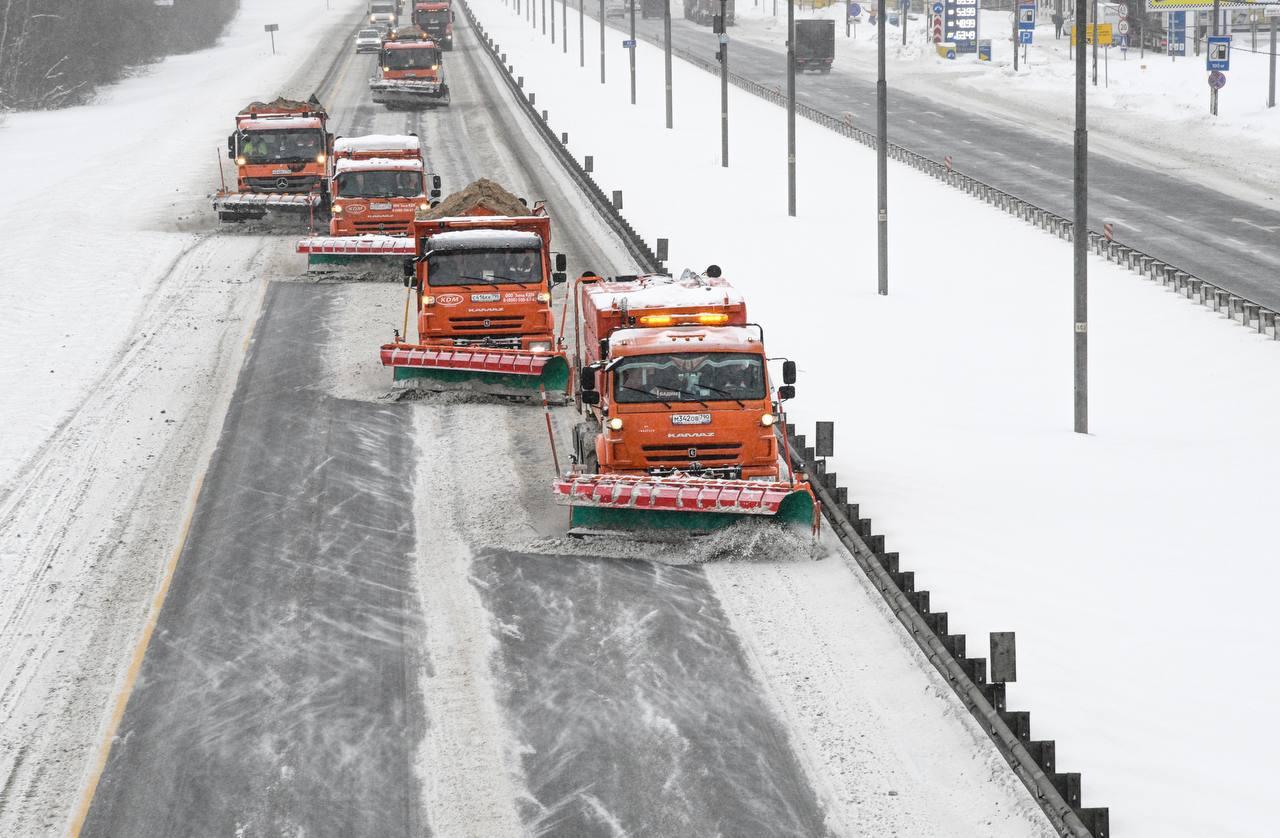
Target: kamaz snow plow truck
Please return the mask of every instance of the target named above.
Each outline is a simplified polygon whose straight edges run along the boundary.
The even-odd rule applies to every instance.
[[[380,358],[400,385],[430,390],[465,390],[502,396],[534,398],[542,391],[562,402],[569,386],[569,364],[553,326],[551,288],[565,281],[565,257],[551,252],[551,220],[541,205],[531,210],[496,183],[481,179],[427,211],[418,213],[412,225],[416,256],[405,265],[405,281],[416,304],[417,342],[407,341],[408,315],[403,336],[397,331],[394,341],[381,347]]]
[[[326,209],[328,177],[333,137],[327,130],[327,113],[314,98],[309,103],[278,98],[271,103],[253,102],[236,115],[236,130],[227,139],[227,154],[236,164],[236,189],[228,189],[225,181],[215,197],[213,205],[221,220],[231,222],[262,218],[269,212],[284,212],[310,215]]]
[[[608,280],[586,275],[576,283],[578,387],[585,419],[573,429],[574,468],[552,484],[558,502],[571,506],[571,532],[670,529],[701,531],[718,529],[744,517],[768,517],[817,530],[818,507],[809,485],[795,475],[779,445],[775,426],[780,401],[794,397],[794,363],[783,363],[783,386],[772,390],[761,327],[747,321],[745,302],[713,265],[703,276],[686,271],[683,277],[647,276]]]
[[[424,31],[415,26],[397,28],[385,37],[379,57],[379,74],[369,81],[373,102],[387,106],[388,110],[448,106],[450,99],[448,87],[444,80],[441,49],[437,43]]]
[[[453,50],[453,13],[450,2],[446,0],[433,0],[429,2],[419,2],[414,5],[413,23],[425,32],[445,50]]]
[[[440,195],[440,177],[426,173],[421,144],[416,135],[371,135],[335,140],[333,154],[333,173],[329,189],[331,208],[329,235],[305,238],[298,243],[297,251],[309,255],[309,270],[322,271],[353,264],[373,265],[388,260],[402,261],[416,252],[411,233],[415,212],[430,209],[430,201]]]

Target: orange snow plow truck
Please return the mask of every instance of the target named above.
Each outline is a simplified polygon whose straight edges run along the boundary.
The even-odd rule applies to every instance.
[[[415,212],[430,209],[430,200],[440,196],[440,177],[426,174],[421,145],[416,135],[369,135],[335,140],[333,153],[334,163],[330,189],[331,213],[329,235],[304,238],[297,244],[297,251],[309,255],[309,270],[323,271],[358,263],[379,263],[389,258],[402,259],[414,255],[415,249],[411,233]]]
[[[449,87],[444,81],[441,48],[427,33],[415,26],[399,27],[385,36],[379,58],[379,75],[369,82],[373,102],[385,105],[388,110],[446,106],[450,103]]]
[[[783,363],[783,387],[771,388],[762,328],[748,322],[744,300],[712,265],[703,276],[688,271],[678,280],[661,275],[606,280],[588,274],[576,282],[579,393],[585,418],[573,431],[575,469],[553,482],[557,502],[571,506],[571,529],[576,532],[669,529],[705,531],[724,527],[744,517],[767,517],[817,530],[819,509],[811,489],[782,459],[775,427],[780,401],[794,397],[795,364]]]
[[[417,341],[407,341],[409,301],[406,305],[405,338],[397,331],[394,341],[381,347],[381,364],[392,368],[394,379],[403,386],[432,390],[467,390],[502,396],[536,398],[542,390],[557,401],[565,400],[569,383],[568,361],[554,329],[551,305],[552,287],[565,282],[565,255],[551,253],[551,220],[540,204],[532,210],[493,181],[481,179],[427,211],[419,211],[412,225],[416,256],[405,265],[405,281],[416,304]]]
[[[236,116],[236,131],[227,138],[227,156],[236,163],[236,189],[229,189],[224,181],[212,205],[221,220],[227,222],[261,219],[269,212],[281,212],[311,214],[325,211],[333,136],[327,130],[327,113],[313,97],[308,103],[279,98],[269,103],[253,102]]]

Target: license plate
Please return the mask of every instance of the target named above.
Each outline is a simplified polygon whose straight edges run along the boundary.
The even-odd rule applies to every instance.
[[[712,416],[708,413],[676,413],[671,415],[671,420],[674,425],[699,425],[710,424]]]
[[[290,174],[290,170],[286,168],[284,169],[278,169],[272,170],[272,175],[286,175]]]
[[[498,302],[502,296],[498,293],[487,293],[485,294],[472,294],[470,300],[474,303]]]
[[[370,203],[369,208],[372,210],[392,210],[392,203],[374,203]]]

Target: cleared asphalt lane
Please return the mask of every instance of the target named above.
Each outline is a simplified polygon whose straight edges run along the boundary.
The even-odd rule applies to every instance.
[[[422,761],[419,747],[433,726],[448,726],[420,685],[437,667],[432,661],[419,565],[444,539],[415,525],[414,477],[423,445],[443,446],[448,461],[474,480],[474,468],[456,461],[478,430],[453,421],[449,405],[337,398],[325,390],[326,359],[335,356],[342,286],[277,281],[268,288],[263,312],[196,509],[191,531],[82,832],[94,836],[237,835],[429,835],[433,766]],[[730,834],[821,835],[824,814],[702,572],[591,558],[526,555],[488,541],[483,532],[450,532],[477,556],[474,572],[495,625],[520,627],[521,641],[502,636],[495,688],[515,739],[528,748],[519,768],[530,798],[512,801],[528,830],[545,834]],[[341,133],[416,129],[425,140],[431,165],[452,189],[483,173],[550,200],[560,243],[576,269],[628,270],[604,242],[598,219],[584,218],[524,139],[521,126],[492,100],[502,95],[462,19],[457,49],[447,56],[454,106],[425,114],[391,114],[365,105],[369,61],[347,61],[328,95]],[[526,486],[545,485],[548,454],[537,423],[522,420],[484,433],[510,433],[510,448],[530,455],[510,464]],[[370,351],[385,334],[370,324]],[[482,636],[493,628],[483,621],[469,628]],[[424,411],[432,439],[420,438]]]
[[[1180,176],[1176,171],[1164,171],[1093,153],[1089,160],[1091,230],[1101,230],[1104,222],[1115,222],[1117,240],[1273,309],[1280,310],[1280,208],[1265,208]],[[949,104],[889,88],[889,140],[938,161],[951,154],[957,170],[1065,217],[1072,217],[1073,140],[1070,132],[1040,125],[1032,127],[967,109],[962,100]],[[869,129],[875,125],[875,79],[836,68],[829,75],[798,74],[797,101],[834,114],[851,113],[854,124]],[[731,56],[731,71],[774,89],[786,90],[786,59],[783,51],[733,38]],[[711,60],[716,52],[716,36],[707,28],[677,18],[672,21],[672,45]],[[637,33],[650,41],[662,42],[662,19],[636,17]],[[806,155],[800,146],[797,166],[830,165]],[[598,36],[588,32],[588,53],[598,54]],[[614,19],[607,22],[621,34],[624,23]],[[1141,160],[1142,148],[1134,146],[1134,160]],[[779,149],[779,166],[784,165],[784,149]],[[798,195],[802,214],[806,196]],[[611,37],[608,49],[619,42]]]

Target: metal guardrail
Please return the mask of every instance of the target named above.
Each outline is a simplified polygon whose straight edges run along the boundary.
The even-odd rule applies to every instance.
[[[804,444],[804,436],[796,436],[792,425],[785,427],[785,442],[804,465],[821,503],[824,517],[926,656],[990,738],[1056,830],[1063,838],[1110,838],[1108,808],[1082,808],[1080,774],[1055,772],[1055,742],[1030,740],[1030,713],[1006,711],[1003,684],[986,684],[986,660],[965,657],[965,636],[947,634],[947,614],[930,612],[928,591],[914,591],[914,574],[900,570],[897,553],[885,553],[883,536],[872,535],[870,520],[858,518],[858,505],[847,503],[847,491]],[[514,68],[505,64],[495,43],[475,17],[466,0],[456,0],[472,28],[480,35],[481,44],[499,69],[500,75],[544,140],[645,271],[662,269],[653,251],[556,136],[515,77]],[[929,160],[901,148],[898,153]]]
[[[1142,251],[1109,239],[1102,233],[1089,231],[1089,248],[1110,261],[1155,281],[1179,294],[1225,314],[1239,324],[1280,341],[1280,326],[1277,311],[1194,275]],[[890,142],[886,155],[1067,241],[1073,240],[1073,221],[971,176],[955,171],[951,166]],[[799,116],[874,149],[877,143],[875,133],[855,127],[848,115],[839,117],[797,101],[796,112]],[[780,89],[764,85],[731,71],[728,78],[733,85],[769,102],[786,107],[786,96]],[[716,76],[720,74],[719,63],[673,45],[672,54]],[[664,46],[660,37],[637,33],[637,37],[659,47]]]

